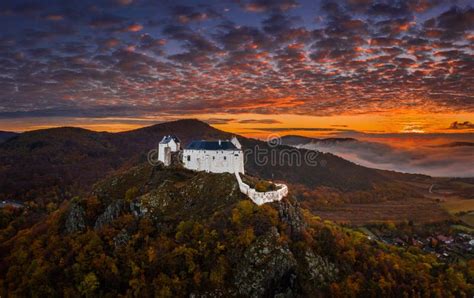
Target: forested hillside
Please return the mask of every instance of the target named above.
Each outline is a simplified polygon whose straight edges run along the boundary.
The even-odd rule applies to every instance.
[[[17,133],[4,131],[0,131],[0,143],[4,143],[3,142],[18,135]]]
[[[60,207],[33,226],[8,239],[3,228],[0,249],[0,296],[36,296],[45,297],[68,296],[109,297],[121,295],[146,297],[150,296],[171,297],[195,295],[216,296],[357,296],[400,297],[405,296],[468,297],[473,295],[474,261],[452,265],[442,263],[433,255],[414,248],[408,251],[367,239],[363,234],[323,221],[300,207],[291,196],[280,202],[257,206],[241,194],[232,175],[199,173],[177,168],[152,167],[144,163],[98,183],[90,194],[62,203]]]

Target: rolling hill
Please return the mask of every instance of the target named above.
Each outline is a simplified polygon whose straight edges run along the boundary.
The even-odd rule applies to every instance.
[[[14,132],[0,131],[0,143],[2,143],[9,139],[14,137],[18,135],[19,134]]]
[[[358,139],[350,138],[313,138],[295,135],[286,135],[281,138],[282,144],[291,146],[298,145],[305,145],[311,143],[317,143],[325,145],[329,145],[338,143],[349,142],[356,142],[357,140]]]

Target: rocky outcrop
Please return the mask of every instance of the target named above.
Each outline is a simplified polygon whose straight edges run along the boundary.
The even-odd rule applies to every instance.
[[[173,201],[174,194],[177,192],[173,184],[170,180],[164,180],[161,184],[151,191],[140,196],[136,198],[130,202],[130,210],[134,216],[139,217],[148,217],[156,220],[159,219],[159,215],[164,212],[169,208]]]
[[[114,220],[119,217],[123,210],[125,205],[123,200],[117,200],[110,204],[105,210],[97,219],[95,223],[94,228],[96,230],[101,228],[105,225],[109,224]]]
[[[65,228],[66,232],[70,234],[73,233],[83,231],[86,229],[85,216],[85,212],[83,208],[79,205],[75,203],[72,203],[72,205],[67,215],[65,224]]]
[[[296,201],[291,202],[288,198],[277,203],[277,207],[281,221],[287,224],[290,230],[289,233],[293,238],[298,238],[302,229],[306,228],[306,224],[298,204]]]
[[[245,252],[243,258],[239,264],[234,275],[233,282],[238,296],[251,297],[273,296],[277,295],[290,296],[295,286],[296,275],[295,272],[297,263],[292,253],[287,245],[279,242],[279,232],[273,227],[270,233],[257,239]]]
[[[179,214],[187,219],[206,218],[209,214],[243,198],[243,196],[238,190],[238,186],[232,174],[195,173],[180,169],[167,172],[175,174],[166,176],[162,179],[153,183],[153,187],[149,187],[145,190],[144,194],[134,199],[130,204],[130,210],[135,217],[147,217],[158,221],[163,215],[170,214]]]
[[[131,237],[127,230],[126,229],[122,229],[113,239],[115,248],[118,248],[127,244]]]
[[[303,265],[306,269],[305,274],[307,278],[312,285],[313,288],[322,288],[328,285],[337,279],[339,271],[336,265],[319,255],[315,255],[312,250],[306,250],[304,256]]]

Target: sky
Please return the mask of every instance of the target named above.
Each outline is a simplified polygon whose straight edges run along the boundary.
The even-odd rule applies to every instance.
[[[439,134],[444,134],[445,141],[471,139],[474,132],[474,5],[473,1],[411,0],[347,0],[335,1],[313,0],[222,0],[218,1],[146,0],[27,0],[3,0],[0,7],[0,130],[22,131],[59,126],[78,126],[101,131],[121,131],[182,118],[199,118],[218,128],[253,137],[263,138],[270,133],[316,136],[354,136],[379,139],[399,145],[409,143],[414,133],[431,137],[430,142],[439,141]]]

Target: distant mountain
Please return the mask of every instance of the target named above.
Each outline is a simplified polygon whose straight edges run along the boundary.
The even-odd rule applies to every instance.
[[[300,145],[305,145],[313,143],[322,144],[326,145],[340,143],[350,142],[354,142],[358,140],[357,139],[351,138],[313,138],[295,135],[286,135],[281,138],[282,144],[291,146]]]
[[[470,147],[474,146],[474,142],[450,142],[452,143],[448,143],[434,146],[431,147],[436,147],[441,148],[445,147],[449,148],[458,147]]]
[[[19,134],[14,132],[0,131],[0,143],[2,143],[8,140],[9,139],[14,137],[18,135]]]

